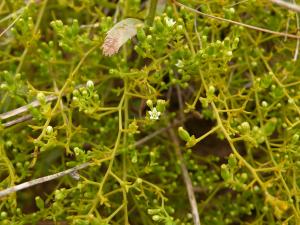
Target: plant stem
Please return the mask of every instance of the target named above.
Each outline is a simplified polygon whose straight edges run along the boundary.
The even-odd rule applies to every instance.
[[[147,18],[147,22],[149,26],[150,24],[150,27],[153,23],[156,12],[156,9],[158,0],[151,0],[150,5],[149,12]]]
[[[185,164],[184,161],[182,154],[180,150],[180,146],[179,141],[175,134],[174,130],[171,128],[170,130],[169,128],[169,132],[172,142],[173,140],[175,151],[175,153],[180,163],[181,170],[184,181],[188,194],[189,201],[191,206],[194,225],[200,225],[200,219],[197,204],[193,188],[192,182]]]

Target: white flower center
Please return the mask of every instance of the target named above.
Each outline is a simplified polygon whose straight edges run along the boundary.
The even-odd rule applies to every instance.
[[[166,25],[169,27],[171,27],[175,25],[176,21],[175,22],[172,18],[166,17],[165,20]]]

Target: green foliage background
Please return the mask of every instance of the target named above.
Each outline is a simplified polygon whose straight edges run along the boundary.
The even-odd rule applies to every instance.
[[[0,127],[0,190],[23,182],[62,171],[89,161],[91,166],[77,172],[81,175],[67,176],[20,191],[1,198],[0,207],[1,224],[174,224],[194,224],[182,164],[187,169],[196,198],[201,224],[213,225],[234,224],[300,224],[300,172],[299,136],[300,112],[299,103],[300,93],[298,48],[300,39],[281,36],[202,16],[189,8],[196,9],[207,14],[279,32],[296,34],[299,29],[299,19],[297,13],[275,5],[269,1],[197,0],[180,0],[189,9],[174,2],[130,0],[115,1],[99,0],[38,0],[34,1],[12,0],[1,0],[0,5],[0,115],[2,119]],[[101,47],[107,33],[115,23],[126,18],[134,18],[146,21],[144,26],[138,28],[137,35],[130,40],[112,57],[103,56]],[[15,117],[5,117],[6,113],[24,105],[28,106],[25,121],[10,125]],[[160,112],[159,119],[154,119],[150,116],[156,109]],[[28,104],[34,101],[41,105],[37,107]]]

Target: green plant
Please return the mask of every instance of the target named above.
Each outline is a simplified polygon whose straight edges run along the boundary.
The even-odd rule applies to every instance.
[[[1,224],[94,224],[211,224],[300,224],[299,134],[300,115],[299,100],[300,92],[298,52],[299,48],[299,21],[297,12],[290,11],[269,1],[241,1],[221,0],[203,1],[126,0],[120,1],[94,0],[13,1],[7,0],[0,3],[0,44],[1,48],[0,57],[0,178],[0,218]],[[297,11],[295,1],[290,8]]]

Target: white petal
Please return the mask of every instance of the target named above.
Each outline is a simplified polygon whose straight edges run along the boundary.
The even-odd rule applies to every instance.
[[[171,18],[166,17],[165,20],[166,23],[168,27],[171,27],[175,25],[176,21],[175,21]]]

